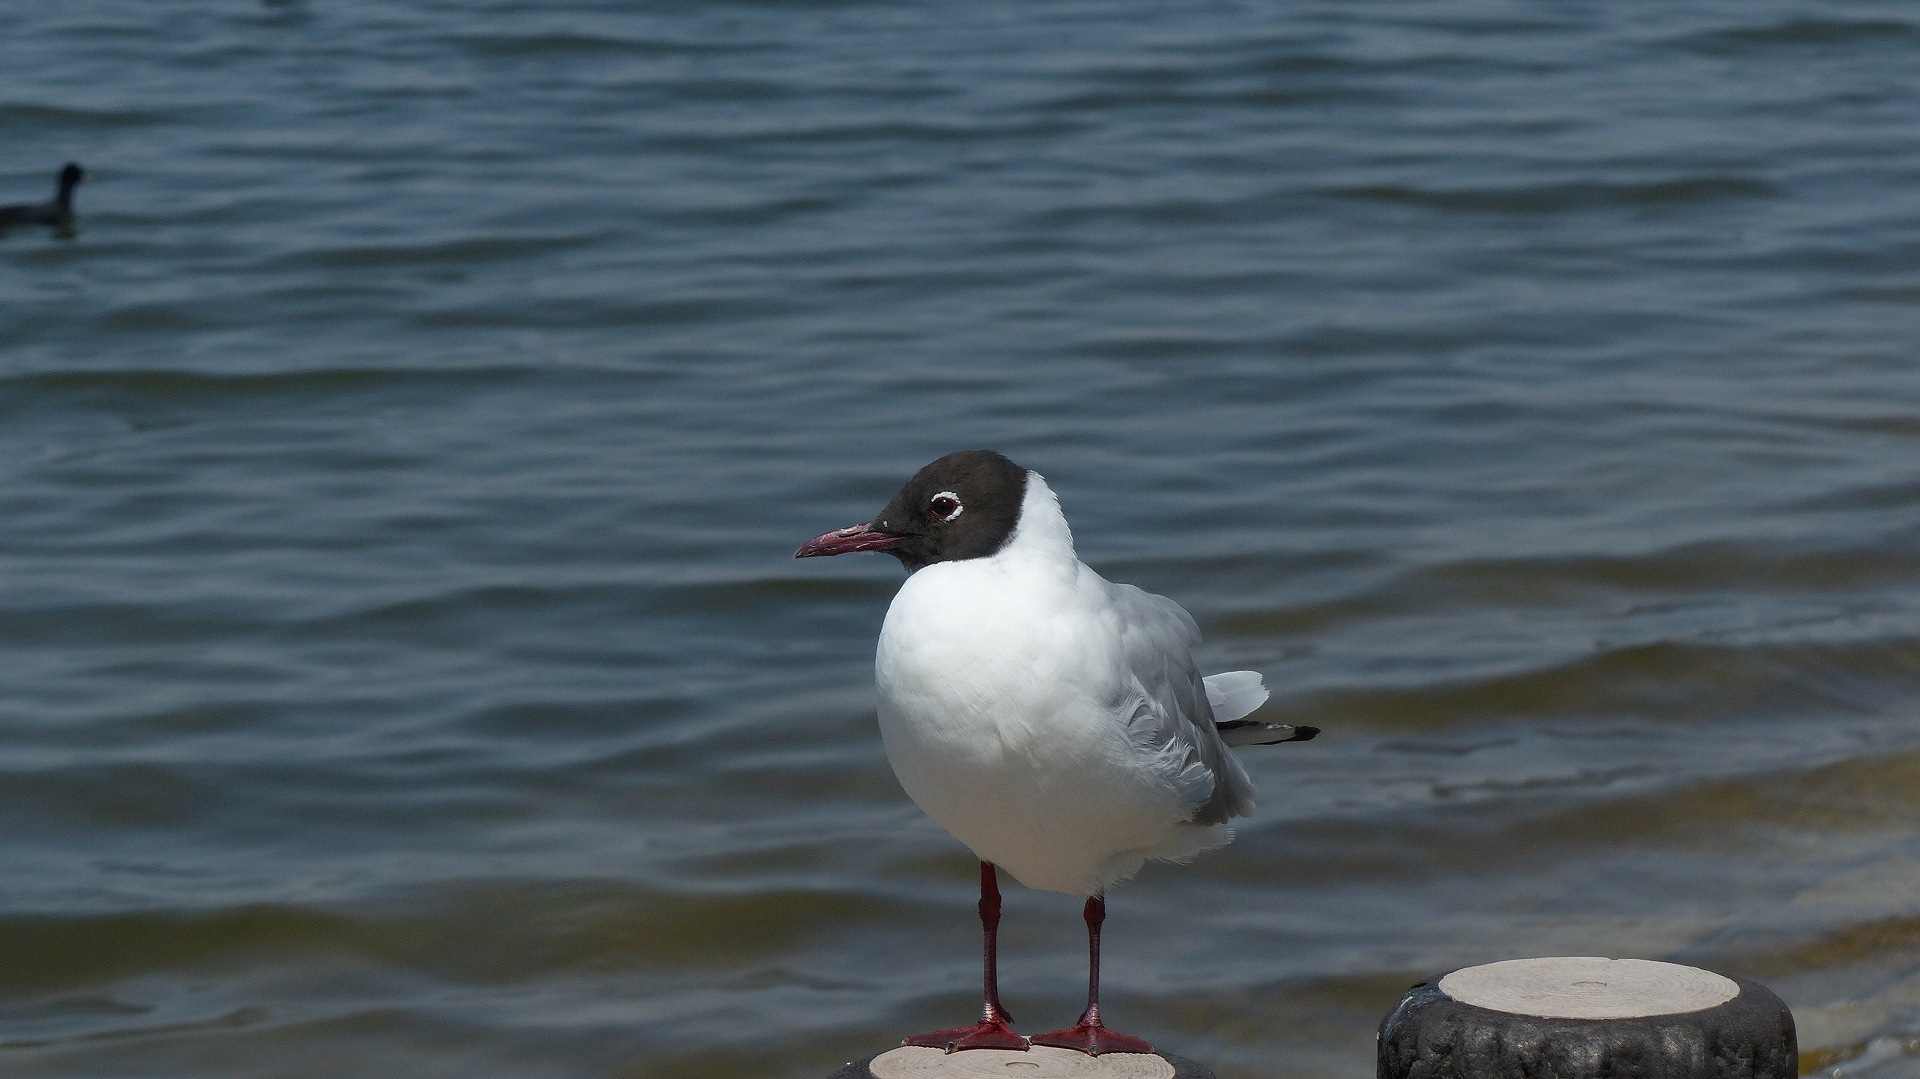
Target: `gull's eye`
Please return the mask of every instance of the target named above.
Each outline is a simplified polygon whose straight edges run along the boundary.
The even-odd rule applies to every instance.
[[[929,500],[928,509],[932,517],[939,522],[949,522],[960,516],[964,508],[958,497],[951,492],[942,492],[935,495]]]

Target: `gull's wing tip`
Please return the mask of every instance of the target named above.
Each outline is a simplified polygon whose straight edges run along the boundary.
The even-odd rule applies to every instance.
[[[1216,730],[1228,746],[1262,745],[1310,741],[1321,733],[1320,728],[1306,725],[1282,724],[1273,724],[1252,720],[1237,720],[1216,724]]]

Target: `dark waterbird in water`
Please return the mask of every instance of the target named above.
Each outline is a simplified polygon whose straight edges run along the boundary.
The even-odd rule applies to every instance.
[[[19,226],[43,225],[64,231],[71,229],[73,218],[73,200],[75,189],[86,177],[86,172],[79,164],[69,162],[59,172],[57,195],[48,202],[13,204],[0,207],[0,233]]]

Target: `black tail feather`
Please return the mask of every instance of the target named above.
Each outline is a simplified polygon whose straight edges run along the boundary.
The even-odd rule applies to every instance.
[[[1217,722],[1214,727],[1228,746],[1262,745],[1313,740],[1321,731],[1317,727],[1302,725],[1265,723],[1257,720],[1243,719],[1226,722]]]

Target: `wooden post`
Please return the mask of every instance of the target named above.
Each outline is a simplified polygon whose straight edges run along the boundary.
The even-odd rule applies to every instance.
[[[1552,957],[1509,961],[1462,969],[1411,989],[1380,1027],[1377,1063],[1377,1079],[1512,1079],[1548,1075],[1566,1079],[1656,1076],[1665,1079],[1794,1079],[1798,1070],[1797,1039],[1791,1013],[1775,994],[1758,984],[1672,963],[1587,957]]]
[[[933,1048],[903,1047],[847,1064],[833,1073],[828,1079],[1216,1079],[1212,1071],[1192,1061],[1163,1054],[1108,1053],[1094,1058],[1073,1050],[1036,1046],[1023,1051],[982,1049],[948,1053]]]

